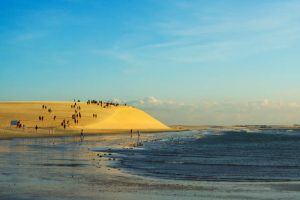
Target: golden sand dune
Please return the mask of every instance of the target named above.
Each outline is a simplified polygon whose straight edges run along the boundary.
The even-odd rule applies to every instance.
[[[11,120],[19,120],[23,127],[24,124],[26,128],[33,128],[37,126],[40,128],[50,128],[72,130],[84,129],[85,131],[90,130],[131,130],[129,129],[138,130],[158,130],[156,131],[170,130],[170,128],[141,110],[130,106],[118,105],[120,106],[107,106],[107,107],[95,104],[80,103],[68,102],[4,102],[0,104],[0,128],[5,128],[10,127]],[[47,108],[43,108],[43,104]]]

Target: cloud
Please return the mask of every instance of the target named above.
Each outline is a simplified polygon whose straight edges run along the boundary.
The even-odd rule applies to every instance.
[[[152,96],[127,102],[128,104],[143,109],[164,122],[168,124],[192,124],[197,125],[201,124],[218,125],[253,124],[294,124],[300,121],[300,102],[276,101],[265,99],[254,101],[205,101],[201,101],[191,104],[183,103],[172,100],[164,100]]]
[[[148,97],[144,97],[146,98],[130,101],[128,101],[128,104],[136,106],[149,107],[153,106],[157,107],[168,106],[184,106],[184,103],[180,103],[176,101],[172,100],[162,100],[152,96]]]

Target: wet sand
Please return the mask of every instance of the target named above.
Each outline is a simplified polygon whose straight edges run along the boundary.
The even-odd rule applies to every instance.
[[[121,169],[110,167],[113,163],[118,161],[111,160],[103,154],[88,150],[94,148],[126,148],[136,140],[131,140],[129,134],[116,134],[114,135],[86,136],[82,142],[79,137],[39,138],[22,138],[11,140],[4,140],[0,141],[0,199],[151,199],[266,199],[300,199],[300,182],[229,182],[185,181],[172,180],[144,177],[126,173]],[[151,140],[166,137],[168,133],[146,134],[142,136],[142,140]]]
[[[0,128],[0,140],[14,139],[19,138],[43,138],[64,137],[69,137],[73,136],[77,137],[80,136],[81,130],[68,129],[52,128],[39,128],[37,131],[33,128],[29,128],[21,129],[13,127],[8,127],[4,128]],[[84,134],[87,135],[93,135],[118,134],[123,134],[127,135],[130,134],[130,130],[124,129],[93,129],[91,130],[84,130]],[[142,133],[150,133],[171,132],[178,132],[188,130],[186,129],[178,129],[174,128],[173,130],[172,128],[168,130],[152,129],[148,129],[138,130]],[[137,130],[133,130],[133,134],[137,134]]]

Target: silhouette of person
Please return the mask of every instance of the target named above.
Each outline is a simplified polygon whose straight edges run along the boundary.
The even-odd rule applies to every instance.
[[[81,129],[81,134],[80,135],[82,141],[84,138],[83,129]]]

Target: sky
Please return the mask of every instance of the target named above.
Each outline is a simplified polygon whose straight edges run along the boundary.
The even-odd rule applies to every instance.
[[[146,111],[168,124],[212,124],[221,125],[244,124],[300,124],[300,11],[300,0],[247,0],[243,1],[231,0],[116,0],[50,0],[46,1],[32,0],[1,0],[0,7],[0,101],[58,100],[89,99],[114,100],[128,103]]]

